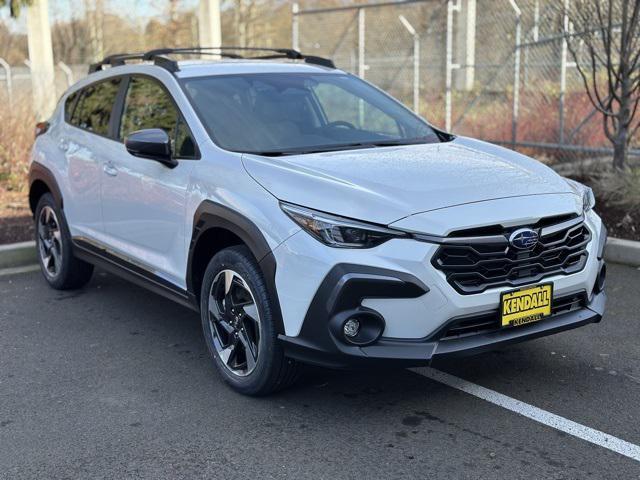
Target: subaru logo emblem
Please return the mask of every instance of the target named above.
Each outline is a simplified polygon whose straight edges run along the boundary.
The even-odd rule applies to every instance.
[[[521,250],[529,250],[533,248],[538,242],[539,237],[537,232],[531,229],[527,228],[523,228],[515,231],[510,235],[509,240],[510,245],[515,248]]]

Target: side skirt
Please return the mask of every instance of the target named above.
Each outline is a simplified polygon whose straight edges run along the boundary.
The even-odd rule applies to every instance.
[[[82,237],[73,237],[73,252],[76,257],[101,268],[164,297],[172,300],[195,311],[199,311],[199,306],[194,295],[157,275],[141,266],[132,262],[101,246]]]

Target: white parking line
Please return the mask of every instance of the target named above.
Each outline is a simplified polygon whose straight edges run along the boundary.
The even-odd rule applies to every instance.
[[[428,378],[482,399],[540,423],[620,454],[640,462],[640,446],[634,444],[559,416],[534,406],[444,372],[431,368],[417,368],[411,370]]]

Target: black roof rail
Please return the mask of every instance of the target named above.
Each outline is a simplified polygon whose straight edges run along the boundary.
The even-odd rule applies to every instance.
[[[129,60],[153,61],[157,65],[162,67],[173,73],[179,70],[178,63],[165,55],[195,54],[204,55],[213,55],[226,58],[241,59],[267,59],[286,58],[296,60],[302,60],[308,63],[335,69],[335,65],[332,60],[321,57],[303,54],[297,50],[286,48],[240,47],[200,47],[166,48],[155,49],[142,53],[124,53],[109,55],[99,62],[90,65],[89,74],[100,70],[107,65],[112,67],[124,65]],[[246,57],[239,54],[231,53],[235,51],[258,52],[269,53],[266,55]]]
[[[113,67],[125,65],[127,60],[153,60],[155,64],[164,68],[173,73],[179,70],[177,62],[162,55],[156,55],[148,56],[147,53],[135,53],[133,54],[115,54],[107,56],[102,61],[90,65],[89,70],[89,74],[93,73],[100,70],[107,65]]]
[[[247,47],[231,46],[221,47],[198,47],[168,48],[152,50],[147,52],[148,60],[154,55],[179,54],[206,54],[227,56],[228,58],[265,59],[285,58],[297,60],[303,60],[307,63],[323,66],[335,69],[335,65],[332,60],[318,56],[306,55],[294,49],[285,48]],[[248,57],[227,53],[231,51],[262,52],[271,53],[271,55]]]
[[[101,61],[89,65],[89,73],[93,73],[97,71],[101,70],[104,65],[116,66],[120,65],[124,65],[126,60],[137,59],[142,59],[142,54],[134,53],[133,54],[127,53],[121,53],[117,54],[113,54],[106,57]]]

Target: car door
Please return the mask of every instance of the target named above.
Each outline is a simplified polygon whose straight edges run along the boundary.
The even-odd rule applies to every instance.
[[[103,229],[100,184],[102,180],[102,162],[116,150],[117,143],[110,137],[112,114],[121,78],[112,78],[88,86],[72,95],[66,102],[65,120],[58,139],[58,148],[64,154],[66,171],[64,190],[64,202],[65,215],[73,237],[82,237],[94,240],[99,238]]]
[[[166,88],[156,79],[143,75],[131,75],[122,102],[118,130],[118,152],[105,163],[104,174],[101,186],[104,227],[110,248],[138,266],[181,287],[186,287],[185,274],[187,243],[185,228],[186,198],[190,174],[197,151],[194,141],[173,99]],[[176,168],[170,168],[156,161],[133,156],[125,149],[124,140],[131,132],[151,128],[161,128],[167,132],[172,142],[173,155],[178,161]]]

